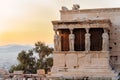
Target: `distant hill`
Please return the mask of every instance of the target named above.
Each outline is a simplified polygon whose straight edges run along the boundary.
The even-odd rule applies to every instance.
[[[17,59],[18,53],[22,51],[23,50],[25,50],[26,51],[34,48],[34,46],[28,45],[20,45],[16,44],[12,44],[10,45],[0,46],[0,69],[10,70],[9,69],[11,65],[14,65],[18,63]],[[52,47],[53,47],[53,44],[50,44],[47,46]],[[35,54],[33,55],[36,57],[39,55]],[[52,56],[51,54],[50,57]]]
[[[0,46],[0,69],[4,69],[8,70],[12,64],[13,65],[14,65],[18,63],[17,60],[18,53],[22,51],[23,50],[27,51],[28,50],[33,48],[33,46],[27,45],[19,45],[14,44],[10,45]]]
[[[0,46],[0,53],[7,53],[11,52],[9,53],[14,52],[18,52],[22,50],[28,50],[34,48],[32,46],[28,45],[17,45],[14,44],[10,45]]]

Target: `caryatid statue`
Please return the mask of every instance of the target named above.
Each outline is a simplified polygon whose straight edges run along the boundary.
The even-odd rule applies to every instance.
[[[58,51],[61,51],[61,36],[59,34],[58,39]]]
[[[91,34],[89,33],[89,29],[86,29],[85,40],[85,51],[90,51],[90,38]]]
[[[54,51],[58,51],[59,39],[59,35],[57,34],[57,30],[55,30],[54,41]]]
[[[103,42],[102,43],[102,51],[108,51],[109,47],[109,37],[108,32],[105,28],[104,31],[104,33],[102,35]]]
[[[74,51],[74,42],[75,36],[72,32],[72,30],[70,30],[71,34],[69,36],[69,45],[70,51]]]

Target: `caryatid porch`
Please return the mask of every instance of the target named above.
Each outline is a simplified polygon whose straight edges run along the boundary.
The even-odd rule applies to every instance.
[[[86,21],[66,21],[68,22],[62,21],[53,21],[54,29],[55,33],[54,38],[54,51],[108,51],[109,46],[108,42],[109,44],[109,37],[108,33],[110,26],[110,21],[108,20],[90,20]],[[103,43],[108,43],[106,44]]]
[[[96,20],[79,21],[54,21],[52,22],[54,26],[55,35],[54,36],[54,56],[52,72],[54,74],[59,73],[66,77],[70,77],[73,75],[77,76],[75,77],[85,76],[94,77],[98,76],[109,77],[115,76],[114,72],[112,71],[109,65],[109,30],[111,25],[110,20],[104,19],[100,20]],[[94,75],[95,74],[97,75]]]

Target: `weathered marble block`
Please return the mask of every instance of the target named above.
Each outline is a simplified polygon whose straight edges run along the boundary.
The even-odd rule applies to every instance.
[[[77,66],[77,54],[66,54],[65,59],[66,57],[66,67],[71,68],[73,68]]]
[[[54,62],[53,66],[59,66],[64,67],[65,65],[65,54],[53,54],[54,58],[53,59],[53,64]]]

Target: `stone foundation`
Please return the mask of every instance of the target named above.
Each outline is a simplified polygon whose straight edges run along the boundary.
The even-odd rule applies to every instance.
[[[58,77],[71,78],[69,79],[74,78],[89,77],[93,78],[96,77],[106,77],[104,78],[108,77],[113,79],[110,80],[117,80],[113,78],[117,78],[117,72],[116,74],[113,70],[112,71],[110,66],[109,63],[109,52],[107,51],[87,51],[89,52],[82,51],[84,52],[80,51],[71,51],[73,52],[68,51],[64,52],[63,51],[61,52],[54,52],[54,64],[52,69],[52,73],[51,76],[54,77]]]
[[[93,77],[95,78],[91,77],[83,77],[76,80],[111,80],[113,79],[110,77]],[[56,80],[75,80],[77,79],[75,78],[69,79],[61,78],[63,77],[59,78],[51,78],[49,79]],[[115,80],[116,80],[116,79],[115,78]]]

